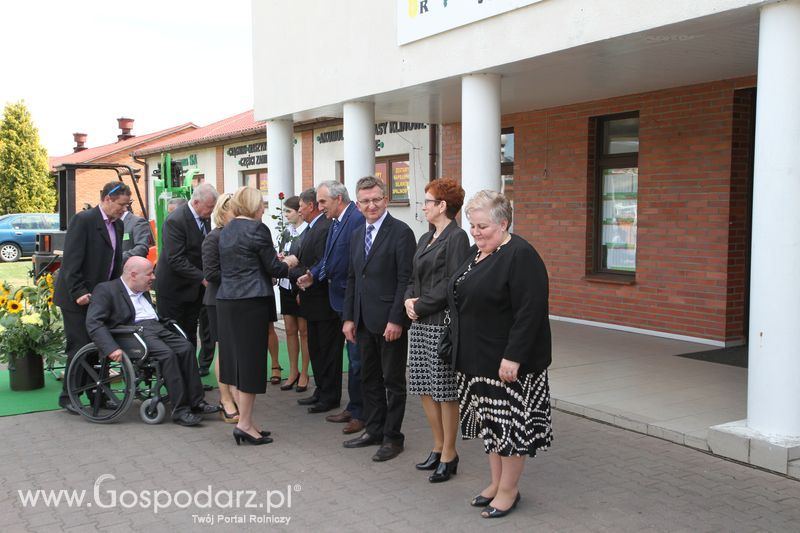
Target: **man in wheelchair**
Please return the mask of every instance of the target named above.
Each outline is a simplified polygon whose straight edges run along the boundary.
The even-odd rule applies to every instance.
[[[159,362],[172,406],[172,418],[175,423],[185,426],[194,426],[202,421],[201,415],[215,413],[220,408],[206,403],[193,346],[186,338],[167,328],[157,315],[149,295],[155,277],[153,265],[145,258],[133,255],[124,265],[121,278],[99,284],[94,288],[86,319],[87,330],[99,353],[114,361],[120,361],[123,352],[110,330],[123,326],[135,325],[143,328],[140,334],[147,346],[148,357]]]

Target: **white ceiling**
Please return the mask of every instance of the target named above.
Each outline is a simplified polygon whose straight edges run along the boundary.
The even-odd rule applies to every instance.
[[[758,29],[758,9],[750,7],[598,42],[564,51],[496,67],[488,70],[502,75],[501,104],[503,114],[551,107],[667,88],[751,75],[757,71]],[[376,120],[395,120],[440,123],[459,122],[461,115],[461,84],[459,76],[372,96],[376,106]],[[342,115],[341,104],[293,114],[295,121]]]

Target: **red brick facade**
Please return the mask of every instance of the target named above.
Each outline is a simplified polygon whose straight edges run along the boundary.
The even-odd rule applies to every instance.
[[[514,127],[515,141],[514,189],[515,210],[514,231],[529,240],[545,259],[550,276],[550,312],[554,315],[622,325],[720,341],[734,341],[743,338],[749,225],[751,120],[752,93],[736,90],[754,86],[754,78],[715,82],[503,116],[502,127]],[[593,143],[592,118],[630,111],[639,111],[640,129],[637,265],[635,284],[623,285],[586,279],[592,271],[593,230],[595,190],[591,157]],[[443,126],[442,175],[460,179],[461,153],[461,124]]]
[[[313,130],[308,130],[301,133],[302,167],[302,189],[305,190],[314,186],[314,141]]]

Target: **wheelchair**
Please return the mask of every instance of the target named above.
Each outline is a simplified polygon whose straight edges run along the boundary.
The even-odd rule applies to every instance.
[[[139,415],[146,424],[159,424],[165,419],[167,411],[165,404],[169,397],[162,393],[165,383],[160,363],[148,357],[148,348],[141,334],[144,328],[135,325],[115,328],[110,330],[123,352],[119,362],[99,354],[94,342],[83,346],[75,355],[69,365],[65,375],[66,387],[72,405],[81,416],[94,423],[112,423],[127,413],[135,400],[140,400]],[[172,320],[164,325],[186,338],[185,332]]]

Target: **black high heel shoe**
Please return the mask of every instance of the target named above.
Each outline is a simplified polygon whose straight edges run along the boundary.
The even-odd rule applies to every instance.
[[[297,385],[295,389],[298,393],[306,392],[307,391],[310,380],[310,378],[307,378],[307,380],[306,385],[302,386],[299,385],[299,376],[298,378]]]
[[[421,463],[416,464],[415,467],[418,470],[434,470],[439,466],[441,456],[441,452],[436,452],[432,451],[426,460]]]
[[[273,366],[272,369],[272,375],[270,378],[270,384],[274,385],[278,385],[281,383],[282,379],[281,375],[282,367],[278,366]],[[273,374],[275,370],[278,370],[279,372],[277,376]]]
[[[460,458],[457,455],[452,461],[446,462],[440,461],[434,473],[429,478],[429,482],[436,483],[448,481],[452,475],[456,475]]]
[[[500,510],[492,506],[488,506],[485,510],[480,513],[483,518],[500,518],[505,516],[512,512],[517,506],[521,498],[519,491],[512,505],[508,509],[504,510]]]
[[[290,382],[289,380],[284,384],[280,386],[280,390],[282,391],[286,391],[290,390],[298,383],[300,375],[298,374],[295,379]]]
[[[259,438],[254,437],[238,428],[234,428],[233,432],[233,436],[236,442],[237,446],[243,441],[252,445],[260,445],[267,444],[273,442],[272,438],[263,435]]]

